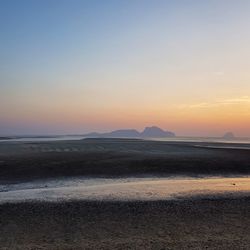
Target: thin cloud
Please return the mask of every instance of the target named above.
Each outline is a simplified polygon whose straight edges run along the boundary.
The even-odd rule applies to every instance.
[[[250,97],[248,96],[242,96],[244,97],[230,99],[226,99],[218,102],[218,103],[226,105],[237,104],[246,103],[250,103]]]
[[[214,102],[207,102],[197,103],[189,105],[181,105],[178,107],[182,108],[197,109],[208,108],[224,106],[234,105],[245,104],[250,104],[250,97],[248,96],[242,96],[244,97],[234,98],[228,99],[218,100]]]
[[[224,76],[225,74],[225,72],[223,71],[218,71],[213,73],[217,76]]]

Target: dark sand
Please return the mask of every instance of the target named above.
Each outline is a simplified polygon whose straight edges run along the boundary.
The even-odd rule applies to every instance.
[[[178,201],[131,202],[89,202],[85,201],[79,202],[55,203],[33,203],[5,204],[0,206],[0,249],[117,249],[233,249],[249,249],[250,245],[250,198],[214,198],[208,199],[201,198]]]
[[[20,181],[27,179],[73,176],[114,177],[145,175],[163,176],[176,175],[186,175],[190,176],[205,175],[239,175],[250,174],[250,150],[246,149],[237,149],[207,148],[207,146],[223,146],[224,144],[216,143],[199,143],[199,147],[195,146],[198,143],[171,142],[164,142],[122,139],[87,139],[89,140],[75,141],[33,142],[16,142],[0,143],[0,183],[9,180]]]

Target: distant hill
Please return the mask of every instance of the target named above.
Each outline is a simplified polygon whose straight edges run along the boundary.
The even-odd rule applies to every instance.
[[[228,132],[224,134],[223,138],[226,139],[235,139],[235,137],[233,133],[232,132]]]
[[[169,131],[165,131],[158,127],[154,126],[150,127],[146,127],[141,133],[138,131],[134,129],[125,129],[117,130],[107,133],[100,133],[92,132],[94,133],[85,134],[84,137],[89,137],[87,138],[93,137],[112,138],[156,138],[171,137],[175,137],[175,135],[174,133]]]
[[[150,127],[146,127],[142,133],[141,134],[140,133],[141,137],[147,138],[148,137],[153,138],[170,137],[175,137],[175,134],[173,132],[165,131],[158,127],[154,126]]]
[[[108,137],[133,137],[131,138],[136,137],[140,137],[140,133],[137,130],[133,129],[126,129],[122,130],[116,130],[109,133],[105,133],[101,135],[103,136]]]

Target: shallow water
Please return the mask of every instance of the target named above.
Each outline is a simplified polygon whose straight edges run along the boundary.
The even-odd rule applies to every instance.
[[[0,140],[0,142],[46,142],[61,141],[65,141],[80,140],[84,138],[83,136],[54,136],[56,137],[51,136],[45,137],[37,137],[33,136],[35,137],[19,137],[10,139],[6,139]]]
[[[18,202],[30,200],[56,201],[67,200],[137,200],[182,199],[194,195],[211,194],[209,195],[227,193],[236,194],[240,192],[246,192],[250,191],[250,177],[242,177],[240,178],[126,178],[116,179],[94,178],[74,178],[54,179],[43,181],[38,181],[6,185],[0,185],[0,203],[9,202]]]

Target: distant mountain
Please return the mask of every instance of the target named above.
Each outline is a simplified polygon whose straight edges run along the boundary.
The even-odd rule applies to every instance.
[[[126,129],[122,130],[116,130],[109,133],[105,133],[101,135],[103,136],[108,137],[133,137],[131,138],[136,137],[140,137],[140,133],[137,130],[133,129]]]
[[[162,129],[155,126],[151,126],[153,127],[146,127],[141,133],[134,129],[126,129],[116,130],[109,133],[100,133],[92,132],[94,133],[85,134],[84,136],[89,138],[91,137],[100,138],[98,137],[107,138],[151,138],[170,137],[175,137],[175,134],[172,132],[162,130]]]
[[[173,132],[165,131],[158,127],[154,126],[150,127],[146,127],[142,133],[141,134],[140,133],[141,137],[146,138],[154,138],[171,137],[175,137],[175,134]]]
[[[140,133],[137,130],[133,129],[120,129],[122,130],[117,130],[107,133],[97,133],[95,132],[84,135],[86,137],[97,137],[114,138],[120,138],[118,137],[125,138],[136,138],[140,137]]]
[[[224,134],[223,138],[226,139],[235,139],[235,137],[233,133],[232,132],[228,132]]]

